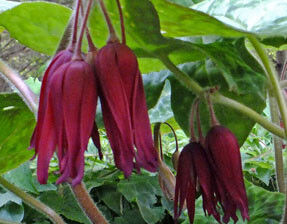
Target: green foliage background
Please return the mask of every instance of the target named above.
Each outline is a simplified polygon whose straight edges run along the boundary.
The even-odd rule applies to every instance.
[[[265,110],[267,81],[259,64],[251,55],[244,37],[249,34],[255,34],[262,42],[278,49],[284,49],[287,42],[287,2],[276,0],[239,0],[225,1],[207,0],[203,1],[169,0],[122,0],[127,34],[127,45],[137,54],[144,82],[151,123],[167,121],[177,129],[181,148],[188,141],[189,129],[189,115],[192,101],[195,95],[180,84],[162,63],[167,57],[183,71],[205,88],[220,85],[220,93],[248,106],[259,113],[269,116]],[[35,124],[34,117],[17,93],[0,93],[0,173],[10,182],[38,198],[63,216],[68,223],[89,223],[77,204],[68,186],[64,185],[57,186],[53,184],[57,176],[57,159],[52,159],[49,185],[39,185],[35,178],[35,162],[26,162],[33,156],[33,152],[26,150],[29,145],[29,140]],[[118,224],[125,223],[172,223],[172,203],[163,196],[158,183],[157,175],[144,172],[140,175],[134,175],[128,180],[124,179],[122,174],[114,168],[110,150],[104,130],[100,129],[106,159],[99,161],[95,156],[97,151],[91,144],[87,152],[85,181],[95,201],[110,222]],[[250,210],[250,223],[279,223],[285,197],[276,191],[271,135],[253,122],[237,112],[223,106],[215,105],[215,112],[221,123],[232,130],[240,142]],[[0,30],[7,30],[11,36],[24,45],[34,50],[51,56],[55,51],[70,17],[71,10],[61,5],[47,2],[24,2],[18,3],[4,0],[0,0]],[[50,223],[47,219],[22,203],[21,199],[1,188],[0,193],[0,219],[28,223]],[[98,47],[104,46],[107,40],[108,32],[99,8],[96,3],[88,23],[94,41]],[[163,129],[163,140],[166,162],[170,164],[170,157],[175,148],[174,140],[167,129]],[[116,30],[120,35],[120,27],[115,0],[106,0],[107,7]],[[196,203],[196,214],[195,223],[213,223],[214,220],[204,216],[200,197]],[[203,102],[200,106],[203,133],[209,130],[209,118],[206,106]],[[34,83],[31,79],[26,82],[39,94],[38,79]],[[185,213],[181,217],[181,223],[188,223],[187,217]]]

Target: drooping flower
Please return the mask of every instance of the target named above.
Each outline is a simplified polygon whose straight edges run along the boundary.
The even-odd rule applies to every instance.
[[[197,183],[199,184],[202,195],[203,201],[203,208],[205,212],[207,211],[208,215],[213,215],[218,222],[220,222],[220,216],[216,209],[217,202],[215,196],[216,191],[212,174],[211,174],[209,165],[206,156],[205,151],[200,144],[195,142],[192,142],[185,146],[181,153],[179,157],[178,166],[178,170],[176,178],[175,196],[174,205],[174,218],[176,223],[182,211],[185,200],[186,202],[190,223],[193,223],[194,219],[195,211],[196,189]]]
[[[220,125],[216,125],[211,128],[207,134],[206,139],[206,146],[208,157],[215,180],[218,191],[218,198],[221,205],[224,211],[223,222],[228,223],[231,216],[235,223],[238,219],[236,214],[236,210],[239,209],[241,213],[243,220],[249,219],[248,212],[248,202],[245,189],[243,176],[239,146],[237,140],[235,136],[229,129],[225,127]]]
[[[94,75],[91,66],[84,61],[78,60],[74,60],[60,66],[55,72],[51,81],[46,104],[46,109],[40,134],[37,138],[36,151],[38,152],[37,171],[38,180],[42,184],[47,183],[49,163],[52,156],[56,149],[56,147],[59,160],[61,176],[56,183],[60,183],[70,178],[72,179],[72,184],[75,185],[81,181],[84,173],[84,151],[86,150],[88,142],[93,130],[97,100],[96,83]]]
[[[39,139],[38,135],[39,136],[42,129],[43,121],[45,114],[47,102],[48,94],[50,87],[50,83],[52,78],[55,73],[56,69],[60,67],[61,65],[70,61],[71,61],[73,53],[70,49],[66,49],[62,51],[61,51],[57,54],[54,57],[45,72],[42,83],[40,94],[39,109],[38,107],[37,123],[32,136],[30,143],[30,148],[35,148],[36,150],[35,156],[36,156],[38,147],[36,147],[36,139]]]
[[[132,51],[124,44],[110,42],[98,52],[95,63],[97,78],[100,84],[100,89],[99,94],[102,106],[103,116],[104,123],[114,156],[116,166],[123,171],[126,177],[130,175],[134,167],[138,169],[142,167],[152,172],[156,171],[158,165],[157,158],[157,153],[154,147],[152,138],[151,129],[148,116],[143,84],[136,57]]]

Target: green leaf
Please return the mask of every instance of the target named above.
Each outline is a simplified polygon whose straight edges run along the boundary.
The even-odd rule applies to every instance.
[[[101,200],[112,210],[119,215],[122,215],[122,194],[116,191],[116,187],[114,183],[110,185],[105,185],[99,188],[97,188],[97,194],[100,200]]]
[[[128,180],[126,179],[120,181],[118,185],[118,191],[123,194],[126,199],[130,202],[136,202],[139,208],[141,214],[143,218],[146,222],[151,224],[156,223],[162,219],[164,215],[164,209],[161,207],[156,207],[155,205],[157,202],[157,196],[162,196],[162,193],[160,189],[157,176],[139,175],[132,175]]]
[[[25,2],[18,5],[18,6],[11,8],[4,8],[6,9],[10,9],[5,11],[0,14],[0,25],[4,27],[8,30],[11,36],[16,39],[24,45],[29,47],[36,51],[49,55],[51,55],[54,53],[63,33],[70,16],[71,10],[61,5],[52,3],[42,2]],[[2,0],[0,3],[4,1]]]
[[[165,36],[174,37],[194,36],[205,35],[217,35],[227,37],[240,37],[245,35],[245,33],[225,24],[214,18],[208,15],[198,11],[185,7],[172,3],[166,0],[151,0],[155,7],[157,11],[160,18],[161,29]]]
[[[162,71],[158,72],[153,72],[149,74],[143,74],[142,76],[144,87],[146,98],[147,105],[149,109],[154,107],[157,104],[160,97],[162,93],[162,91],[164,87],[166,78],[170,75],[165,71]]]
[[[261,113],[265,107],[265,100],[266,94],[265,92],[266,86],[265,76],[261,73],[255,71],[244,61],[241,57],[242,48],[238,48],[238,41],[244,44],[241,39],[235,42],[236,47],[232,47],[231,43],[224,42],[223,44],[219,43],[214,43],[205,48],[212,49],[211,52],[217,49],[218,55],[222,56],[224,54],[224,62],[219,62],[217,67],[214,62],[208,59],[200,62],[186,64],[180,67],[185,72],[191,77],[200,83],[201,86],[206,87],[219,86],[220,88],[219,92],[248,106],[259,113]],[[191,107],[195,95],[191,92],[183,87],[178,81],[173,78],[169,78],[171,82],[172,92],[171,102],[175,118],[177,122],[189,137],[189,122]],[[254,122],[236,111],[217,104],[214,106],[216,115],[221,124],[229,128],[237,137],[241,146],[247,137],[254,124]],[[204,134],[206,134],[210,127],[209,120],[209,114],[207,106],[201,102],[200,107],[201,124]],[[227,83],[226,78],[227,74],[236,84],[236,89],[232,89]]]
[[[139,211],[134,209],[135,210],[129,210],[125,212],[124,212],[123,216],[119,217],[116,217],[113,223],[116,224],[123,224],[132,223],[141,224],[145,224],[147,223],[143,220]]]
[[[4,220],[17,222],[21,222],[24,216],[24,209],[22,205],[17,205],[19,204],[8,202],[10,203],[5,204],[4,206],[0,208],[0,220]]]
[[[22,200],[18,197],[13,194],[14,193],[7,192],[5,193],[0,194],[0,219],[10,221],[18,222],[22,221],[22,220],[24,216],[24,209],[22,204]]]
[[[8,180],[11,183],[15,185],[25,191],[30,192],[34,194],[39,194],[39,192],[47,191],[52,190],[56,190],[55,186],[51,184],[40,185],[35,176],[32,176],[32,174],[31,170],[29,166],[29,162],[26,162],[15,169],[5,174],[4,173],[4,178]]]
[[[225,23],[242,30],[256,34],[262,37],[287,36],[287,26],[286,28],[287,17],[286,13],[287,9],[287,2],[279,0],[254,0],[250,1],[238,0],[224,0],[220,1],[214,0],[204,1],[191,7],[194,9],[199,10],[208,14],[216,18]]]
[[[34,126],[35,120],[33,115],[25,104],[20,97],[16,94],[0,94],[0,128],[1,126],[0,135],[0,175],[10,170],[15,168],[26,161],[32,158],[34,152],[28,150],[30,140]]]
[[[170,119],[174,116],[172,111],[171,108],[171,101],[170,99],[171,95],[170,88],[171,90],[170,84],[171,83],[167,82],[166,83],[157,104],[153,108],[149,110],[149,114],[150,122],[152,123],[161,122],[165,122]]]

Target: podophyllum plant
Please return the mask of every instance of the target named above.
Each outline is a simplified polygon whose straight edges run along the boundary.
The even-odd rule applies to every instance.
[[[283,122],[283,129],[268,121],[252,109],[215,91],[210,91],[206,99],[206,89],[175,65],[169,57],[168,53],[163,53],[160,48],[168,47],[169,39],[158,49],[153,45],[156,50],[142,53],[140,49],[136,53],[158,58],[173,74],[183,87],[191,91],[203,102],[207,102],[210,112],[211,124],[205,138],[202,133],[197,99],[194,100],[190,120],[190,128],[191,140],[179,154],[177,149],[174,158],[176,174],[176,183],[174,183],[174,175],[165,163],[162,156],[156,151],[158,138],[158,130],[153,141],[142,77],[140,72],[137,58],[134,52],[127,46],[124,22],[124,16],[119,0],[114,0],[119,10],[121,31],[121,42],[117,36],[115,30],[103,0],[98,0],[108,27],[109,37],[106,45],[99,50],[95,47],[87,23],[94,0],[89,0],[85,5],[81,0],[77,0],[75,6],[71,40],[64,50],[57,52],[45,72],[41,88],[40,99],[37,115],[37,123],[31,138],[30,148],[34,148],[37,159],[37,174],[40,184],[47,184],[49,164],[55,151],[57,155],[60,175],[57,184],[65,182],[70,183],[77,199],[93,223],[108,223],[100,212],[86,191],[82,181],[84,174],[85,159],[84,154],[91,136],[101,156],[101,143],[95,118],[98,98],[100,99],[104,124],[113,154],[116,167],[121,170],[127,179],[135,169],[139,173],[141,168],[154,172],[158,171],[160,184],[165,194],[169,199],[174,200],[174,220],[177,221],[186,204],[190,222],[194,221],[197,192],[202,195],[204,212],[212,216],[219,222],[228,223],[232,218],[235,223],[239,220],[235,211],[240,210],[243,220],[249,220],[248,204],[243,177],[239,147],[236,136],[226,127],[219,125],[211,102],[227,106],[240,112],[257,122],[270,131],[280,137],[285,138],[287,131],[287,110],[285,101],[276,75],[261,44],[252,34],[243,33],[254,48],[263,65],[271,87],[269,90],[276,99]],[[49,215],[52,220],[57,223],[64,223],[62,219],[36,200],[1,179],[0,184],[10,190],[41,211]],[[36,112],[36,104],[32,95],[20,79],[15,79],[9,70],[5,70],[1,65],[0,71],[10,79],[20,91],[30,107]],[[89,48],[88,53],[82,52],[82,42],[85,32],[87,37]],[[149,9],[154,1],[145,1],[143,11]],[[194,117],[197,117],[198,139],[194,132]],[[82,13],[82,22],[78,36],[78,26]],[[157,42],[156,37],[151,36],[151,41]],[[180,40],[175,40],[174,45],[179,44]],[[219,206],[223,210],[223,217],[219,210]],[[65,34],[62,42],[67,42]],[[138,4],[134,0],[132,4]],[[179,49],[180,45],[175,46]]]

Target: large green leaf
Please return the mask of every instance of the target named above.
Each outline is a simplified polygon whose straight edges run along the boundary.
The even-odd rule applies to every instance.
[[[17,94],[0,94],[0,155],[0,175],[18,166],[28,160],[32,158],[34,152],[28,150],[30,138],[31,137],[35,122],[34,116],[22,100]]]
[[[23,190],[27,192],[30,192],[34,194],[39,194],[39,192],[42,192],[52,190],[56,190],[55,186],[51,184],[40,185],[35,176],[32,176],[32,172],[29,165],[29,162],[27,162],[14,169],[3,175],[5,179],[6,179],[11,183],[15,185]]]
[[[161,28],[165,36],[176,37],[188,36],[209,35],[218,35],[228,37],[237,37],[244,36],[245,33],[225,24],[214,18],[208,15],[203,13],[171,2],[166,0],[151,0],[153,3],[158,13],[160,18]]]
[[[241,0],[224,0],[220,1],[214,0],[204,1],[198,4],[192,6],[193,9],[199,10],[212,16],[216,18],[224,23],[245,31],[250,32],[257,34],[262,37],[269,36],[282,36],[287,37],[287,13],[286,15],[287,7],[287,2],[280,0],[247,0],[249,1]]]
[[[199,62],[186,64],[180,68],[190,76],[190,77],[198,81],[203,87],[218,86],[220,87],[219,92],[248,106],[260,113],[265,107],[265,92],[266,86],[265,76],[261,73],[255,71],[256,63],[252,57],[243,59],[240,57],[247,53],[245,47],[237,47],[244,44],[241,39],[234,43],[236,47],[232,47],[232,43],[227,44],[227,42],[220,43],[216,43],[206,46],[211,52],[216,50],[218,55],[224,57],[225,60],[221,62],[217,66],[209,59]],[[188,135],[189,132],[189,121],[191,106],[195,95],[183,87],[178,81],[170,77],[172,89],[172,96],[171,100],[172,104],[172,108],[177,122]],[[228,127],[238,138],[240,145],[243,144],[250,131],[254,124],[254,122],[236,111],[220,105],[215,105],[215,112],[220,123]],[[209,122],[209,113],[206,105],[202,103],[200,107],[201,123],[204,134],[206,134],[210,127]],[[231,89],[226,80],[226,74],[236,85],[236,89]],[[254,70],[248,65],[253,63]],[[218,63],[216,59],[214,63]]]
[[[123,1],[126,28],[127,32],[127,43],[135,52],[140,57],[139,62],[142,72],[158,71],[164,67],[161,62],[157,59],[158,54],[169,54],[172,59],[178,63],[182,63],[204,57],[202,53],[198,51],[191,45],[185,45],[185,43],[179,40],[164,38],[161,34],[159,21],[157,13],[151,2],[147,0],[138,1],[128,0]],[[6,11],[0,13],[0,25],[4,27],[10,32],[11,36],[15,38],[25,45],[35,50],[49,55],[53,54],[62,35],[70,14],[70,10],[62,6],[56,4],[44,2],[32,2],[28,3],[22,3],[18,6]],[[102,46],[106,43],[107,37],[107,33],[106,24],[97,6],[92,12],[90,19],[90,29],[94,40],[98,47]],[[110,0],[107,4],[111,17],[118,31],[119,31],[119,25],[117,9],[115,2]]]
[[[63,6],[57,4],[45,2],[25,2],[27,3],[22,3],[17,6],[12,8],[10,7],[5,8],[6,10],[0,14],[0,25],[4,27],[8,30],[11,36],[16,39],[23,44],[35,50],[49,55],[53,54],[62,35],[69,18],[70,14],[70,10]],[[0,3],[8,2],[2,0]]]

